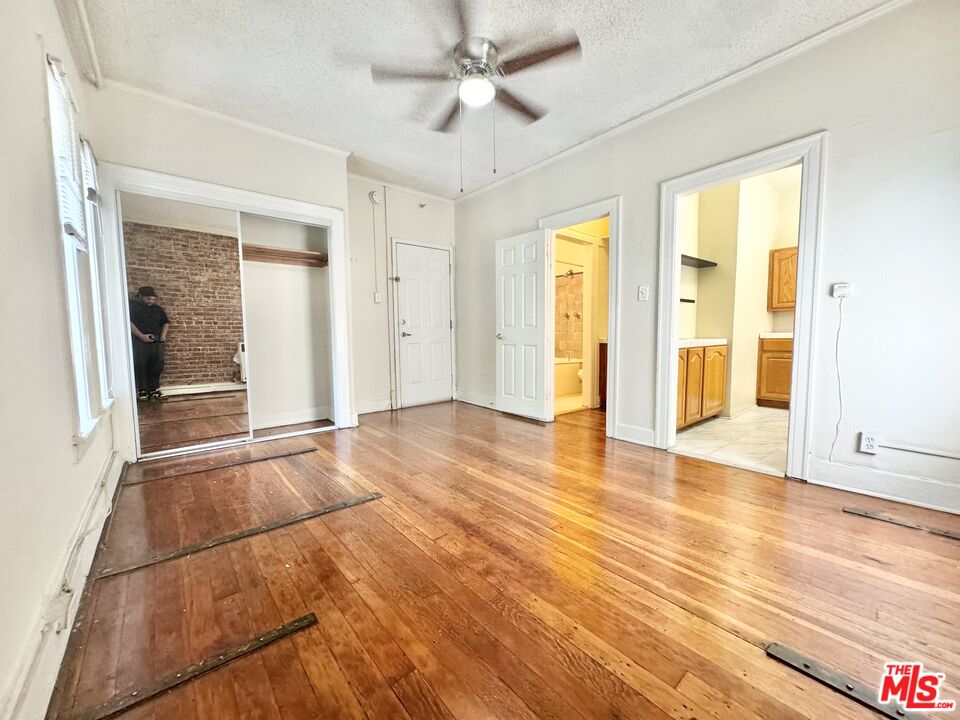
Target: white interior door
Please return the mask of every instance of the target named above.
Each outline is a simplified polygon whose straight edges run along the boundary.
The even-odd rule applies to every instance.
[[[548,337],[547,294],[553,288],[545,281],[553,276],[549,269],[550,230],[542,229],[497,241],[495,250],[496,284],[496,363],[497,375],[496,408],[501,411],[543,420],[553,420],[552,386],[553,380],[552,338]]]
[[[452,323],[450,299],[450,250],[399,243],[395,245],[396,274],[399,278],[397,294],[397,322],[399,381],[399,399],[401,407],[443,401],[452,399]]]

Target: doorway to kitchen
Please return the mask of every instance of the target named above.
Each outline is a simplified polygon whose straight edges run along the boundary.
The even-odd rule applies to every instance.
[[[815,136],[664,184],[661,266],[660,348],[658,374],[658,445],[677,453],[775,475],[803,478],[808,427],[807,406],[810,341],[812,331],[822,136]]]

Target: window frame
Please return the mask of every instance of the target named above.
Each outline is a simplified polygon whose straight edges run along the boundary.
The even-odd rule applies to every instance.
[[[77,130],[75,102],[61,63],[57,58],[47,55],[47,93],[55,192],[57,201],[58,233],[63,255],[67,319],[74,398],[74,444],[81,444],[89,438],[112,404],[113,398],[105,341],[103,262],[95,158],[91,147],[80,136]]]

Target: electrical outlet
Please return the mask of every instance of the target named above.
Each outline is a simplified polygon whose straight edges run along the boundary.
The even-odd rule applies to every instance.
[[[866,431],[862,431],[860,434],[859,451],[863,453],[876,454],[878,453],[880,440],[876,434]]]
[[[638,301],[643,302],[648,301],[649,297],[649,286],[644,285],[638,287]]]

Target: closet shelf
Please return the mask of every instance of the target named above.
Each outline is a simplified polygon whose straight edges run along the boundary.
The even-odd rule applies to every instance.
[[[243,243],[242,248],[244,261],[261,262],[296,265],[314,267],[328,267],[328,253],[322,252],[290,249],[277,247]]]
[[[696,268],[707,268],[716,267],[717,263],[712,261],[692,256],[681,254],[681,264],[685,266]]]

